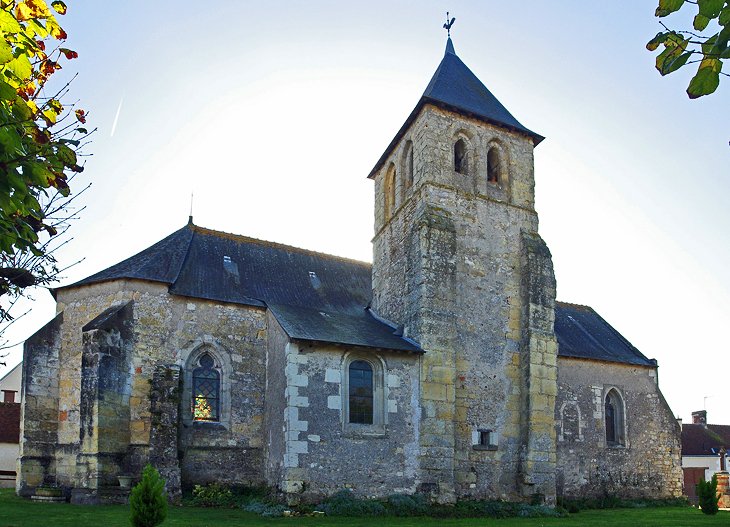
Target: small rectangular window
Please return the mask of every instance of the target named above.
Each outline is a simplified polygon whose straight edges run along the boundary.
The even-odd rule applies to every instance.
[[[488,429],[477,429],[473,434],[473,448],[477,450],[497,450],[497,434],[494,430]]]

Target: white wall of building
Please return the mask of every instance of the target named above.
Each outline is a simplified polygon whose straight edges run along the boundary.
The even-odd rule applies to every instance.
[[[705,480],[709,481],[716,472],[720,471],[720,457],[716,455],[714,456],[682,456],[682,468],[705,468]],[[730,460],[726,458],[726,465]]]
[[[22,369],[22,361],[0,379],[0,402],[4,401],[4,397],[3,390],[10,390],[15,391],[15,400],[11,402],[20,403],[20,396]]]

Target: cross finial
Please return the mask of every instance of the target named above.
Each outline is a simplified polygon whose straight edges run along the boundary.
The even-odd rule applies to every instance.
[[[446,15],[446,22],[443,26],[443,28],[447,30],[447,37],[450,38],[450,30],[455,21],[455,17],[452,17],[449,21],[449,12],[447,12]]]

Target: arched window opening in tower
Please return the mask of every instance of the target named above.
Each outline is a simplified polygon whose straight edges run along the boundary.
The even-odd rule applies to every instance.
[[[468,168],[467,149],[465,141],[462,139],[458,139],[454,145],[454,169],[457,173],[464,174],[468,174]]]
[[[348,373],[349,377],[348,381],[349,389],[349,422],[360,424],[373,424],[374,407],[373,402],[373,370],[371,366],[368,362],[361,360],[357,360],[350,364]]]
[[[501,168],[499,152],[496,147],[491,147],[488,152],[487,157],[487,181],[493,184],[497,184],[501,183]]]

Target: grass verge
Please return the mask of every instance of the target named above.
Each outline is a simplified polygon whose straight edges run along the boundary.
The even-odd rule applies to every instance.
[[[438,526],[471,527],[495,525],[499,527],[559,527],[563,526],[622,527],[670,527],[725,526],[730,525],[730,512],[721,511],[715,516],[706,516],[696,509],[689,507],[666,507],[639,509],[616,509],[583,511],[564,518],[517,518],[497,519],[481,518],[453,519],[414,517],[402,518],[389,517],[373,518],[324,517],[266,518],[237,509],[222,509],[187,507],[170,507],[168,518],[162,525],[166,527],[280,527],[325,527],[329,526],[366,527],[378,523],[384,526],[403,527],[434,527]],[[0,494],[0,527],[129,527],[129,507],[120,505],[100,506],[81,506],[66,504],[38,503],[16,497],[11,489],[1,489]]]

